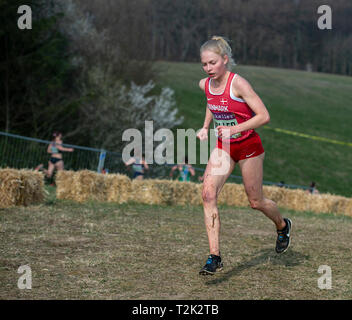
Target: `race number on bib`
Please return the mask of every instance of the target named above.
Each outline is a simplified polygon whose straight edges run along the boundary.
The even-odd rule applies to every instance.
[[[214,112],[214,119],[213,117],[215,133],[216,137],[218,137],[218,132],[216,128],[219,126],[233,126],[238,125],[238,123],[234,114],[232,113],[219,113],[215,114]],[[241,133],[236,133],[231,136],[230,139],[235,139],[239,137],[241,137]]]

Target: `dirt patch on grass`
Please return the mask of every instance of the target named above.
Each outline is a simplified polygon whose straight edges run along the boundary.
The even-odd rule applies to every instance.
[[[221,234],[221,251],[224,263],[224,271],[212,277],[200,277],[197,272],[204,265],[208,252],[208,244],[201,207],[154,206],[131,204],[119,205],[93,202],[80,205],[58,200],[49,205],[0,210],[0,280],[2,287],[0,294],[1,299],[220,299],[351,299],[351,264],[350,255],[352,244],[347,241],[352,225],[352,218],[283,211],[293,222],[292,245],[284,255],[277,255],[274,250],[276,235],[274,225],[259,212],[249,209],[221,207],[220,212],[222,225]],[[32,270],[32,290],[20,290],[17,286],[19,265],[28,264]],[[318,289],[317,281],[322,275],[317,272],[320,265],[329,265],[332,270],[332,290]]]

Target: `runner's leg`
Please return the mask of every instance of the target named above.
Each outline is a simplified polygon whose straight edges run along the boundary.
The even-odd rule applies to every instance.
[[[64,164],[63,160],[58,161],[55,165],[55,166],[57,170],[57,171],[64,170]]]
[[[49,161],[48,164],[48,169],[46,173],[46,176],[49,178],[51,178],[54,170],[55,169],[55,165]]]
[[[228,153],[221,149],[215,148],[212,152],[208,162],[204,176],[203,188],[202,193],[205,224],[209,243],[210,253],[219,256],[220,254],[220,219],[217,204],[218,196],[224,184],[234,168],[235,163],[231,158]]]
[[[284,228],[286,224],[281,215],[275,202],[271,200],[264,197],[262,184],[263,178],[263,170],[264,152],[262,154],[256,157],[251,158],[238,161],[242,172],[243,182],[248,199],[252,208],[260,211],[264,213],[267,217],[273,221],[278,231]]]

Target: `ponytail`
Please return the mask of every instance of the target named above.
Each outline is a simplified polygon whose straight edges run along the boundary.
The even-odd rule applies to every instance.
[[[229,40],[221,36],[213,36],[213,37],[202,45],[200,49],[200,55],[203,51],[208,50],[212,51],[217,54],[218,54],[223,57],[226,55],[228,57],[229,61],[227,65],[228,70],[233,68],[236,64],[232,56],[232,50],[229,44]]]

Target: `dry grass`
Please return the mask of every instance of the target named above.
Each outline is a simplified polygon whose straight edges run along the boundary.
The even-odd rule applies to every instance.
[[[0,210],[0,299],[184,299],[188,300],[209,299],[352,299],[351,255],[352,243],[348,241],[352,224],[351,217],[284,211],[284,215],[293,220],[292,245],[286,253],[278,256],[274,250],[276,236],[273,224],[260,213],[247,208],[220,207],[222,225],[221,238],[221,250],[225,267],[223,272],[211,277],[199,277],[198,272],[205,262],[208,252],[208,247],[201,206],[162,206],[138,204],[124,204],[88,202],[81,204],[75,202],[58,200],[53,195],[42,205]],[[17,285],[18,277],[17,270],[19,265],[30,264],[33,278],[31,290],[18,290]],[[329,265],[332,269],[332,290],[320,290],[317,283],[319,276],[318,269],[320,265]]]

